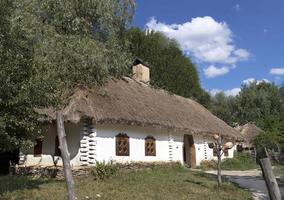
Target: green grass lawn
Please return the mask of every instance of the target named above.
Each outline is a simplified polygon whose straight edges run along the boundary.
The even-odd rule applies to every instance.
[[[279,182],[279,184],[284,186],[284,166],[282,165],[276,165],[275,167],[274,165],[273,171],[275,176],[280,177]]]
[[[224,183],[221,189],[219,190],[216,183],[216,178],[212,175],[208,175],[201,172],[195,172],[182,168],[159,168],[135,172],[121,172],[115,176],[103,181],[96,181],[91,177],[83,179],[76,179],[75,182],[76,193],[77,199],[91,199],[114,200],[151,200],[180,200],[184,199],[213,200],[241,200],[252,199],[250,193],[245,190],[240,188],[234,184],[229,182]],[[66,199],[66,195],[65,182],[56,180],[33,179],[33,178],[24,176],[20,177],[12,176],[0,177],[0,199],[46,199],[50,200],[57,199]]]

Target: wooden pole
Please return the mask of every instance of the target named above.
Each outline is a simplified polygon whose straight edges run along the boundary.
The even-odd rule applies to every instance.
[[[281,194],[279,189],[278,184],[274,175],[272,169],[271,163],[269,158],[262,158],[264,159],[260,159],[260,164],[265,181],[269,194],[271,200],[281,200]]]
[[[218,161],[217,170],[218,182],[218,186],[219,188],[222,182],[221,167],[221,161],[222,151],[221,153],[222,149],[221,147],[222,143],[222,138],[220,134],[219,135],[219,136],[217,140],[217,155]]]
[[[73,180],[70,162],[70,155],[68,151],[68,147],[67,144],[65,131],[64,124],[63,116],[61,112],[62,111],[57,111],[56,116],[57,114],[57,131],[60,147],[59,146],[60,149],[64,167],[64,174],[65,176],[67,189],[68,197],[69,200],[75,200],[74,184],[74,180]]]
[[[217,169],[218,185],[219,188],[222,182],[221,169],[221,149],[219,143],[217,146],[217,156],[218,160]]]

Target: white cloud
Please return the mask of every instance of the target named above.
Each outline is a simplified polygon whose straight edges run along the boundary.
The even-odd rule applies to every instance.
[[[249,78],[245,80],[244,79],[243,84],[248,85],[254,82],[256,82],[256,84],[259,84],[263,82],[269,83],[270,81],[266,79],[258,80],[254,78]]]
[[[203,70],[206,77],[208,78],[212,78],[226,74],[229,72],[229,68],[227,67],[220,67],[220,68],[213,66],[215,65],[210,65],[209,67]]]
[[[284,75],[284,68],[273,68],[270,70],[270,74],[277,75]]]
[[[233,40],[233,36],[232,32],[229,28],[225,22],[217,22],[211,16],[201,17],[193,18],[189,21],[182,24],[167,24],[159,22],[153,17],[146,25],[146,29],[160,32],[164,34],[168,37],[176,40],[180,45],[184,51],[188,51],[194,55],[197,59],[203,62],[215,63],[219,63],[234,64],[241,59],[238,54],[237,56],[235,53],[244,55],[248,58],[249,54],[245,49],[236,49]]]
[[[222,92],[227,96],[234,96],[238,95],[241,90],[240,88],[232,88],[234,89],[227,90],[213,89],[208,92],[213,96],[214,96],[218,93]]]
[[[216,89],[216,88],[211,90],[208,92],[212,95],[210,96],[215,96],[216,94],[222,92],[222,90],[218,89]]]
[[[226,96],[234,96],[238,95],[241,90],[240,88],[234,88],[230,90],[225,90],[224,92]]]
[[[247,50],[243,49],[238,49],[234,51],[234,55],[238,57],[240,60],[244,60],[248,59],[249,55],[249,52]]]

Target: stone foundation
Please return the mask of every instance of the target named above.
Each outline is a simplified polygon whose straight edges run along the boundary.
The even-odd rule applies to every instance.
[[[15,175],[24,175],[45,178],[49,178],[64,179],[64,176],[63,167],[59,166],[50,166],[46,167],[40,166],[17,166],[15,167],[11,167],[10,170],[10,174]],[[132,171],[149,170],[153,169],[157,167],[163,167],[168,168],[180,166],[180,163],[174,162],[156,162],[152,163],[140,162],[135,162],[131,163],[123,163],[125,164],[116,163],[117,167],[118,165],[119,170],[131,172]],[[93,167],[81,166],[83,167],[73,168],[72,171],[73,177],[79,178],[83,178],[91,176],[91,171],[94,166]]]

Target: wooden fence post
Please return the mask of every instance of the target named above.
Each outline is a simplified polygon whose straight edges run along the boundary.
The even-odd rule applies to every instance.
[[[265,181],[269,194],[271,200],[281,200],[281,194],[278,185],[277,181],[273,173],[271,163],[269,158],[262,158],[264,159],[260,159],[260,164]]]
[[[56,115],[57,119],[57,131],[61,153],[62,158],[64,167],[64,174],[65,176],[67,189],[68,197],[69,200],[75,200],[74,184],[74,180],[73,180],[70,162],[70,155],[68,149],[66,138],[65,130],[64,125],[63,115],[62,115],[61,111],[57,111]]]

